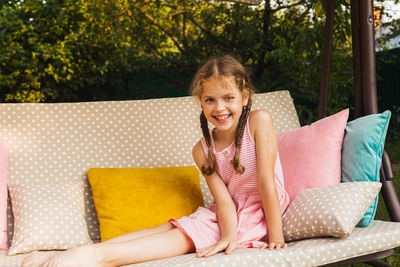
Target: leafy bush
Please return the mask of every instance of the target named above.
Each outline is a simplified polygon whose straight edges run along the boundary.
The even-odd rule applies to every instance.
[[[253,71],[257,93],[278,90],[290,90],[303,125],[316,120],[321,75],[324,22],[325,23],[323,8],[327,1],[304,0],[293,4],[286,1],[264,1],[262,5],[254,7],[219,1],[189,1],[167,0],[144,1],[87,0],[0,1],[0,102],[55,102],[151,98],[187,95],[191,79],[196,70],[205,59],[224,54],[233,54]],[[349,1],[339,0],[335,12],[335,23],[328,108],[328,115],[345,108],[353,108],[353,98],[350,17]]]

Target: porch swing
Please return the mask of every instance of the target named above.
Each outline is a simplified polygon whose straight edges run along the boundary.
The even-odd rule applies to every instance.
[[[0,140],[9,141],[7,184],[11,195],[7,208],[7,230],[9,249],[0,250],[0,267],[19,267],[27,253],[36,250],[60,250],[100,240],[100,226],[93,197],[95,191],[88,182],[87,173],[91,168],[141,168],[194,166],[194,162],[189,152],[202,135],[197,120],[186,119],[198,117],[201,110],[192,97],[170,98],[160,99],[63,103],[0,103]],[[378,183],[347,183],[352,189],[343,194],[343,191],[329,191],[329,198],[325,187],[311,188],[319,192],[313,200],[303,195],[302,199],[311,213],[301,213],[286,220],[295,230],[299,229],[297,222],[313,229],[329,229],[329,234],[306,236],[291,240],[285,250],[270,251],[248,248],[239,248],[230,255],[222,253],[206,258],[198,258],[194,253],[136,264],[134,266],[304,266],[335,266],[362,262],[375,266],[391,266],[379,260],[395,254],[394,248],[400,247],[400,204],[393,183],[393,176],[389,156],[384,152],[380,172],[381,192],[392,222],[373,221],[369,227],[354,227],[361,217],[351,215],[358,212],[362,216],[365,210],[354,204],[362,197],[368,200],[363,206],[367,207],[378,191]],[[373,0],[351,0],[355,101],[355,117],[378,113],[376,84],[373,18]],[[275,129],[281,133],[296,129],[300,126],[292,99],[288,91],[277,91],[254,95],[253,109],[267,109],[274,118]],[[327,108],[329,72],[335,0],[328,0],[327,5],[320,100],[318,118],[325,117]],[[150,209],[146,205],[150,204],[162,210],[168,205],[163,197],[155,200],[143,190],[143,194],[139,193],[140,201],[134,200],[139,205],[131,208],[132,213],[140,216]],[[135,195],[130,186],[117,186],[112,191],[107,180],[102,192],[110,197]],[[205,205],[214,202],[205,180],[200,178],[193,189],[203,195]],[[341,230],[340,235],[336,235],[339,224],[354,216],[351,226]],[[328,219],[337,210],[346,210],[337,221]],[[262,0],[229,0],[247,4],[259,4]],[[365,184],[374,186],[374,194],[362,192]],[[334,154],[340,159],[340,147],[334,151],[328,151],[324,154]],[[99,197],[101,203],[111,207],[107,197]],[[67,199],[68,204],[60,208],[60,198]],[[162,197],[169,191],[161,184]],[[106,212],[102,218],[108,218],[114,212]],[[190,193],[187,186],[182,184],[183,191]],[[347,121],[347,113],[345,119],[340,118],[344,127]],[[301,165],[319,165],[320,161]],[[336,196],[340,193],[345,196],[343,201]],[[328,211],[327,207],[332,201],[334,207]],[[121,177],[115,177],[116,184],[123,184],[118,182]],[[317,166],[324,171],[330,167]],[[142,179],[144,174],[138,174],[137,179]],[[322,219],[320,223],[315,223],[317,217]],[[191,202],[188,196],[183,203]],[[128,208],[120,210],[128,214]],[[379,169],[375,167],[374,178]],[[305,153],[300,149],[299,157]],[[343,127],[340,134],[343,140]],[[340,187],[345,184],[333,184]],[[314,172],[310,176],[317,177]]]
[[[355,105],[355,118],[378,113],[375,48],[374,29],[373,0],[351,0],[351,18],[352,40]],[[318,110],[318,118],[325,118],[327,109],[331,54],[333,37],[334,17],[334,12],[336,4],[336,0],[328,0],[326,8],[326,22],[324,36],[323,65],[321,77],[320,94]],[[386,207],[392,222],[400,222],[400,203],[393,182],[393,176],[391,164],[388,154],[384,151],[382,157],[382,165],[380,171],[380,177],[382,185],[381,193]],[[363,262],[373,266],[392,266],[379,260],[385,258],[394,254],[394,250],[390,249],[384,251],[357,257],[324,266],[335,266]],[[235,2],[252,5],[257,5],[261,3],[261,0],[231,0]]]

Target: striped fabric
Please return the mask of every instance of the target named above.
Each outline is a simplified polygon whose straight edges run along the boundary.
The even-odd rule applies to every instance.
[[[216,152],[213,138],[212,141],[212,150],[215,156],[217,163],[217,172],[220,176],[226,185],[230,194],[234,199],[236,195],[247,194],[258,194],[257,181],[256,147],[250,132],[249,119],[248,119],[244,130],[240,152],[240,163],[245,167],[245,171],[242,175],[236,173],[231,162],[233,160],[235,153],[235,147],[233,143],[228,147],[220,151]],[[288,203],[282,203],[287,201],[288,198],[284,186],[283,174],[278,153],[277,156],[274,173],[275,173],[275,182],[279,198],[281,202],[281,207],[283,206],[287,206]],[[201,141],[203,149],[208,157],[208,148],[204,136]]]

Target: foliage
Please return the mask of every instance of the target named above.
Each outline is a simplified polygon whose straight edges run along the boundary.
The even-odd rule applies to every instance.
[[[90,5],[85,1],[60,1],[52,0],[44,2],[33,0],[29,0],[22,2],[10,2],[2,6],[0,10],[0,38],[0,57],[2,63],[0,67],[0,83],[3,101],[29,102],[52,101],[70,101],[100,99],[106,96],[101,87],[106,81],[105,74],[113,63],[121,64],[126,52],[115,48],[119,46],[120,37],[115,33],[108,33],[107,27],[97,23],[93,11],[95,7]]]
[[[397,108],[392,109],[392,114],[389,126],[385,145],[385,149],[389,155],[392,162],[394,162],[400,165],[400,107],[395,107]]]
[[[315,101],[321,55],[323,19],[313,15],[314,1],[279,1],[274,5],[267,0],[263,6],[252,7],[224,2],[188,1],[127,1],[123,0],[89,1],[26,0],[2,2],[0,12],[0,57],[1,61],[0,72],[1,99],[8,102],[71,101],[110,99],[129,99],[177,95],[185,95],[192,76],[201,61],[215,55],[234,54],[254,70],[256,83],[261,91],[292,89],[295,95],[303,96],[302,103]],[[312,92],[305,98],[305,92]]]
[[[315,5],[311,6],[315,11],[315,15],[309,12],[302,13],[297,17],[292,13],[297,11],[288,10],[282,15],[282,19],[279,26],[276,30],[275,38],[273,44],[274,50],[267,54],[271,56],[273,62],[278,62],[277,70],[280,74],[276,76],[285,82],[279,87],[271,89],[291,89],[291,92],[295,99],[296,108],[299,114],[302,124],[308,124],[315,120],[318,106],[321,77],[322,61],[324,42],[324,29],[325,23],[323,10],[327,1],[317,1]],[[351,46],[350,10],[347,1],[338,1],[335,15],[332,50],[331,69],[328,111],[331,114],[348,107],[352,107],[352,69]],[[271,85],[267,84],[265,85],[271,87]]]
[[[303,124],[311,122],[316,119],[321,69],[326,0],[296,0],[265,1],[259,6],[250,6],[221,1],[155,0],[128,1],[124,0],[64,0],[9,0],[0,3],[0,102],[53,102],[150,98],[187,95],[192,76],[200,64],[209,57],[232,53],[252,70],[257,91],[262,92],[285,89],[290,90]],[[349,0],[338,0],[336,9],[328,113],[333,113],[345,107],[352,107],[352,73]]]
[[[391,110],[392,114],[387,135],[385,148],[391,157],[391,160],[400,163],[400,95],[396,89],[400,87],[400,82],[398,78],[398,74],[400,67],[400,49],[385,50],[378,52],[376,56],[377,66],[377,77],[378,97],[379,111],[382,112],[387,109]]]
[[[381,15],[380,19],[384,16],[388,18],[388,21],[380,21],[382,22],[380,26],[380,28],[382,28],[386,29],[376,40],[379,49],[383,49],[387,50],[388,49],[395,48],[397,47],[389,44],[392,39],[393,38],[398,37],[400,34],[400,19],[398,18],[393,18],[393,14],[390,14],[393,12],[388,12],[387,8],[385,8],[385,1],[381,0],[379,0],[376,6],[376,8],[380,10],[381,11]],[[399,5],[400,1],[400,0],[392,0],[392,5]],[[397,44],[398,48],[399,44]],[[390,5],[389,8],[390,10]]]

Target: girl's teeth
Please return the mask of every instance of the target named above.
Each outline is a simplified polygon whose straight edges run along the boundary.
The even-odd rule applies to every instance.
[[[221,116],[217,116],[215,117],[219,120],[224,120],[228,118],[230,116],[228,115],[225,115]]]

